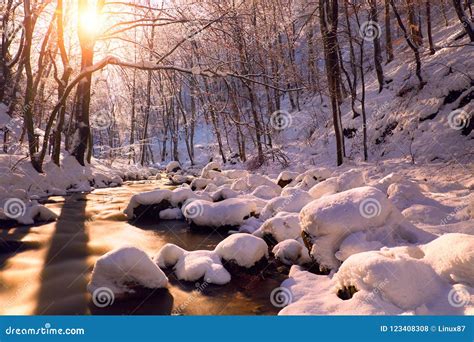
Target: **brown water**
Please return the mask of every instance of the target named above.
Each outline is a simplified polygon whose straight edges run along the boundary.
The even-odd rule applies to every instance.
[[[153,255],[166,243],[171,242],[188,250],[213,249],[225,236],[219,233],[209,234],[191,232],[185,222],[169,221],[138,227],[130,225],[122,213],[133,193],[152,190],[164,186],[160,181],[141,183],[137,182],[127,184],[122,187],[97,190],[89,194],[76,194],[64,197],[51,197],[46,205],[60,216],[56,222],[41,225],[0,229],[0,315],[61,314],[65,315],[86,314],[139,314],[230,315],[276,314],[280,310],[270,304],[270,292],[279,286],[284,276],[274,272],[256,276],[244,275],[237,277],[233,276],[231,283],[224,286],[208,285],[178,281],[169,271],[170,284],[167,289],[141,291],[132,298],[117,300],[110,306],[102,308],[95,307],[86,288],[96,259],[112,249],[132,245],[140,248]]]

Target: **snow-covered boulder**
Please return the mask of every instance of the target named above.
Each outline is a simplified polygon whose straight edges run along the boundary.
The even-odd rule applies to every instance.
[[[178,171],[182,169],[180,163],[177,161],[172,161],[168,163],[165,169],[167,173],[173,173]]]
[[[224,170],[220,173],[222,173],[222,175],[230,179],[234,179],[244,178],[248,176],[249,175],[248,171],[244,170]]]
[[[452,233],[443,235],[429,243],[420,247],[424,254],[424,260],[431,265],[438,275],[453,283],[464,283],[474,288],[474,235]]]
[[[256,265],[260,260],[268,258],[268,247],[264,240],[253,235],[242,233],[237,233],[231,235],[222,241],[216,246],[215,251],[221,258],[227,262],[232,262],[241,267],[250,268]]]
[[[135,292],[134,287],[138,286],[151,289],[167,287],[168,279],[164,273],[150,258],[144,251],[134,247],[124,247],[109,252],[96,260],[92,274],[91,280],[87,287],[89,292],[95,295],[95,291],[99,291],[104,288],[112,292],[116,295],[121,295]]]
[[[304,206],[313,200],[313,199],[308,192],[301,190],[295,190],[291,195],[276,197],[269,201],[262,211],[260,217],[265,220],[275,215],[279,212],[291,212],[295,213],[300,211]]]
[[[221,170],[221,166],[219,163],[215,162],[210,162],[202,169],[201,176],[203,178],[212,178],[211,175],[212,175],[211,171],[219,172],[220,174]]]
[[[159,217],[160,210],[161,211],[172,207],[170,200],[171,198],[171,190],[165,189],[143,192],[139,194],[133,195],[129,202],[127,208],[123,211],[129,220],[141,217],[146,214],[148,216]]]
[[[25,191],[17,189],[16,191],[11,192],[12,197],[0,198],[0,221],[5,220],[13,220],[23,225],[30,225],[36,222],[47,222],[56,220],[59,217],[52,211],[36,201],[30,201]],[[2,195],[11,195],[6,193],[2,193]]]
[[[307,249],[300,241],[292,239],[288,239],[280,242],[272,249],[272,253],[274,254],[276,259],[279,260],[286,265],[296,265],[294,264],[302,265],[311,262],[311,258]]]
[[[331,171],[325,168],[312,168],[297,176],[289,185],[289,186],[298,188],[306,191],[319,182],[325,180],[331,176]]]
[[[180,220],[184,218],[181,209],[177,208],[170,208],[159,212],[159,218],[163,220]]]
[[[351,169],[338,176],[338,180],[339,190],[340,192],[345,191],[359,187],[363,187],[363,186],[367,185],[365,173],[361,171],[357,170]]]
[[[269,200],[280,195],[281,191],[281,188],[276,185],[268,186],[270,185],[260,185],[250,194],[256,197]]]
[[[218,202],[227,199],[239,197],[240,193],[234,190],[233,190],[227,186],[221,186],[215,191],[210,194],[211,197],[214,202]]]
[[[184,203],[192,199],[200,199],[205,201],[212,200],[208,194],[198,194],[186,187],[182,187],[174,190],[162,189],[136,194],[131,198],[127,207],[124,211],[129,220],[135,219],[137,218],[158,219],[161,211],[172,208],[177,208],[183,206]]]
[[[338,192],[339,192],[340,187],[339,186],[338,178],[336,177],[331,177],[319,183],[318,183],[312,187],[311,188],[308,192],[314,199],[322,198],[321,197],[334,194]]]
[[[255,214],[257,210],[257,206],[254,200],[243,198],[231,198],[215,203],[202,200],[195,200],[186,205],[184,205],[182,209],[184,217],[195,226],[200,227],[214,228],[239,226],[243,223],[245,219]]]
[[[259,229],[254,232],[253,235],[263,238],[267,237],[273,240],[277,243],[289,239],[297,239],[301,237],[301,227],[299,223],[299,214],[297,213],[280,212],[276,216],[269,219],[264,222]]]
[[[425,242],[434,237],[418,229],[404,219],[403,215],[395,208],[383,192],[373,187],[361,187],[317,199],[305,206],[300,213],[300,222],[305,238],[305,242],[311,249],[310,253],[322,268],[335,269],[339,267],[340,261],[336,258],[336,254],[340,248],[341,244],[350,234],[363,231],[368,235],[367,241],[380,241],[383,245],[391,246],[402,244]]]
[[[188,281],[195,281],[203,278],[205,282],[221,285],[228,283],[231,279],[229,272],[223,267],[220,257],[216,252],[204,250],[192,251],[187,251],[173,244],[165,244],[154,258],[154,260],[160,268],[166,268],[173,267],[176,277],[181,280]]]
[[[190,188],[194,191],[198,190],[202,190],[206,188],[212,181],[213,180],[198,177],[198,178],[193,179],[193,180],[190,185]]]
[[[292,182],[299,174],[296,172],[286,171],[282,171],[277,178],[277,184],[282,188],[283,188]]]
[[[253,233],[260,228],[263,223],[263,221],[258,218],[254,217],[249,217],[251,218],[245,219],[243,223],[239,228],[239,232],[252,234]]]
[[[348,258],[333,277],[321,276],[310,273],[297,266],[291,268],[288,280],[284,281],[282,285],[290,295],[291,299],[280,314],[287,315],[315,314],[320,315],[344,315],[348,314],[375,315],[385,314],[390,315],[472,315],[474,311],[473,263],[474,259],[474,236],[454,233],[444,235],[424,245],[404,246],[389,248],[385,247],[378,251],[371,251],[355,254]]]

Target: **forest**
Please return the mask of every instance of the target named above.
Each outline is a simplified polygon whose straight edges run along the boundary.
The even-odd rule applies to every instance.
[[[474,313],[474,201],[471,193],[474,188],[474,16],[472,0],[0,0],[0,303],[0,314],[297,314],[434,314],[465,315]]]

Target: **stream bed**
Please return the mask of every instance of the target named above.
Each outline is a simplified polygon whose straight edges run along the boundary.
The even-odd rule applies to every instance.
[[[187,250],[212,249],[227,235],[220,233],[203,233],[191,231],[185,221],[163,221],[138,227],[129,224],[122,212],[133,194],[167,187],[162,181],[128,182],[121,187],[96,190],[88,194],[76,194],[50,197],[45,205],[60,216],[56,222],[38,225],[7,228],[0,228],[0,315],[85,315],[89,314],[166,315],[276,315],[280,309],[271,304],[270,297],[272,290],[278,287],[286,276],[279,272],[266,271],[262,274],[233,277],[230,283],[223,286],[197,282],[184,282],[177,280],[171,271],[166,271],[170,281],[167,289],[144,290],[129,298],[116,300],[110,305],[102,307],[95,306],[86,288],[96,259],[112,249],[127,246],[135,246],[154,256],[165,243],[173,243]]]

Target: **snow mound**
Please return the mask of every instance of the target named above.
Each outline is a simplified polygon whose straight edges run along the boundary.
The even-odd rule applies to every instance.
[[[282,171],[277,178],[276,182],[279,186],[283,188],[284,187],[291,183],[299,174],[296,172],[286,171]]]
[[[167,287],[168,279],[161,269],[156,265],[144,251],[134,247],[124,247],[109,252],[96,260],[92,274],[91,280],[87,287],[88,291],[93,294],[97,289],[106,288],[118,295],[129,293],[134,293],[133,287],[138,285],[147,288],[153,289]]]
[[[307,249],[302,243],[297,240],[292,239],[288,239],[283,241],[279,243],[273,248],[272,252],[275,256],[275,258],[279,260],[283,263],[287,265],[296,265],[294,264],[302,265],[311,262],[311,259]]]
[[[215,228],[227,226],[239,226],[243,223],[245,219],[255,214],[257,210],[257,206],[254,200],[245,198],[231,198],[216,203],[200,200],[195,200],[190,202],[182,207],[183,214],[186,219],[197,226]]]
[[[261,185],[256,188],[251,194],[252,195],[259,198],[268,200],[273,198],[279,196],[281,192],[281,188],[277,185],[273,186],[265,185]]]
[[[289,195],[285,196],[281,196],[274,198],[268,202],[261,212],[260,217],[265,220],[272,217],[280,212],[289,212],[296,213],[300,211],[304,206],[313,200],[313,199],[308,192],[299,189],[294,191]]]
[[[223,266],[219,256],[213,251],[202,250],[194,251],[187,251],[173,244],[165,244],[154,258],[154,260],[160,268],[166,268],[173,267],[175,273],[178,279],[186,281],[195,281],[203,278],[205,282],[221,285],[228,283],[232,279],[229,273]]]
[[[162,210],[172,207],[176,208],[182,206],[187,201],[194,199],[199,199],[211,201],[212,200],[208,194],[197,194],[187,187],[181,187],[183,188],[178,188],[172,191],[167,189],[162,189],[145,192],[134,195],[130,200],[128,205],[124,212],[130,220],[136,217],[135,211],[138,207],[156,205],[162,204],[163,206]]]
[[[29,200],[25,190],[18,189],[9,194],[15,197],[8,197],[4,198],[0,197],[0,221],[5,220],[14,220],[23,225],[31,225],[38,221],[44,222],[55,221],[59,216],[49,209],[33,200],[34,201]],[[2,191],[0,187],[1,196],[7,195],[7,193]]]
[[[288,239],[297,239],[301,237],[301,228],[299,222],[299,214],[295,213],[280,212],[276,216],[269,219],[264,222],[259,229],[252,234],[261,238],[267,235],[271,236],[276,242],[281,242]]]
[[[249,268],[253,266],[263,258],[268,258],[268,247],[264,240],[253,235],[242,233],[238,233],[229,236],[218,244],[215,249],[215,251],[220,257],[228,262],[231,261],[242,267]]]
[[[352,233],[364,231],[367,238],[361,241],[380,241],[383,245],[392,246],[399,244],[426,242],[434,236],[420,230],[405,220],[403,216],[392,204],[383,192],[373,187],[361,187],[317,199],[305,206],[300,213],[300,223],[307,238],[306,242],[311,246],[311,254],[322,267],[336,270],[340,263],[336,258],[336,254],[340,248],[343,241]],[[359,240],[353,239],[359,244]],[[346,240],[346,246],[350,243]],[[363,248],[368,247],[365,243]]]
[[[444,235],[424,245],[384,248],[379,251],[371,251],[352,255],[342,265],[337,273],[332,277],[314,275],[298,267],[291,267],[289,278],[281,284],[292,292],[292,303],[281,311],[280,314],[351,314],[355,312],[366,315],[383,314],[397,315],[404,314],[435,315],[468,315],[474,313],[474,304],[472,300],[474,293],[473,283],[474,271],[472,267],[474,255],[474,237],[470,235],[454,233]]]
[[[201,176],[203,178],[212,178],[211,175],[214,174],[210,171],[214,171],[221,172],[221,166],[219,163],[215,162],[210,162],[202,169]]]
[[[177,208],[171,208],[163,210],[159,214],[159,218],[165,220],[180,220],[184,218],[181,209]]]
[[[165,169],[167,173],[171,173],[176,172],[182,169],[180,163],[176,161],[172,161],[168,163]]]

